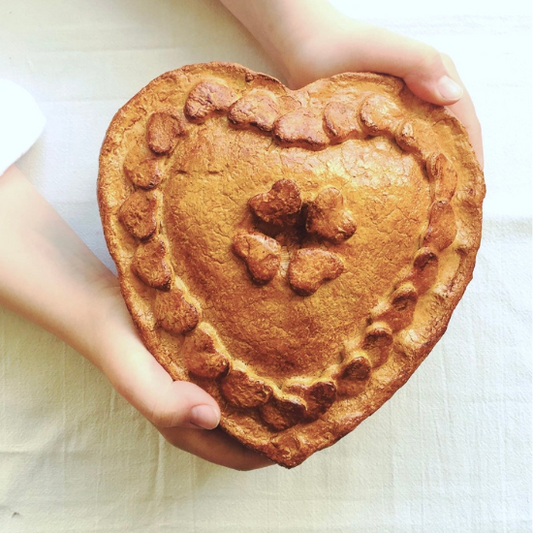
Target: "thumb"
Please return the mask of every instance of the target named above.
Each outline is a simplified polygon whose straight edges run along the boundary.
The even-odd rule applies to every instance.
[[[181,381],[174,381],[171,377],[144,346],[133,328],[124,328],[120,340],[120,350],[114,349],[111,357],[107,357],[99,365],[116,390],[151,422],[158,428],[168,428],[172,427],[212,429],[218,425],[220,418],[220,410],[216,401],[205,391],[193,383]]]
[[[220,418],[220,410],[214,399],[202,389],[193,383],[181,381],[170,381],[165,388],[155,393],[155,401],[151,412],[147,417],[157,428],[171,428],[175,427],[190,428],[213,429],[218,425]]]
[[[415,40],[378,27],[366,27],[362,33],[361,46],[357,52],[358,70],[387,73],[404,79],[405,83],[414,94],[424,100],[439,105],[450,105],[456,102],[463,96],[464,90],[460,81],[446,67],[441,53],[433,47]]]

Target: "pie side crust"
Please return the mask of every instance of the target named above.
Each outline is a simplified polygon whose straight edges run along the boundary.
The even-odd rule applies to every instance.
[[[191,380],[216,398],[222,411],[221,428],[245,445],[290,468],[343,437],[375,411],[405,383],[441,337],[472,275],[481,237],[482,203],[485,192],[483,174],[463,126],[448,110],[417,99],[398,78],[368,73],[346,73],[317,81],[294,92],[273,78],[227,62],[189,65],[156,78],[117,112],[109,127],[100,154],[98,201],[107,245],[116,265],[122,294],[145,346],[175,380]]]

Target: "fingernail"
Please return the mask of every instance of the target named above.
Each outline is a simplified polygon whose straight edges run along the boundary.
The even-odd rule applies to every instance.
[[[218,425],[219,421],[219,416],[217,412],[211,407],[207,405],[197,405],[191,409],[191,412],[189,422],[203,429],[214,429]]]
[[[442,98],[446,100],[457,100],[461,98],[463,94],[463,90],[461,86],[448,76],[444,76],[437,82],[437,88]]]

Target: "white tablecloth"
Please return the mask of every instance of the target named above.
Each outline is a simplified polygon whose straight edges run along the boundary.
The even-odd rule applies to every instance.
[[[356,17],[426,41],[452,56],[476,104],[485,137],[487,195],[483,241],[474,278],[450,323],[449,331],[410,381],[379,411],[334,447],[318,453],[293,471],[275,467],[245,474],[212,465],[170,447],[134,409],[115,393],[100,373],[61,341],[0,307],[0,532],[8,532],[312,532],[523,532],[531,530],[531,9],[529,0],[479,3],[475,0],[452,0],[445,3],[393,2],[362,3],[337,0],[333,2]],[[2,0],[0,7],[0,76],[17,82],[33,94],[48,120],[43,136],[18,165],[106,264],[111,265],[102,234],[95,194],[98,152],[106,128],[114,112],[153,77],[184,64],[214,60],[234,61],[279,77],[277,70],[246,31],[216,1],[172,0]]]

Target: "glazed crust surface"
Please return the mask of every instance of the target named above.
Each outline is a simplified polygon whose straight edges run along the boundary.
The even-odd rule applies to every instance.
[[[137,94],[114,116],[101,148],[98,199],[107,244],[117,267],[122,293],[144,343],[174,379],[195,381],[218,401],[222,412],[221,427],[238,440],[286,467],[296,466],[316,451],[333,444],[381,406],[403,385],[444,333],[452,313],[471,278],[481,237],[481,207],[485,191],[483,176],[464,128],[447,110],[418,100],[398,78],[373,74],[341,74],[292,91],[273,78],[234,64],[213,63],[188,66],[159,76]]]

